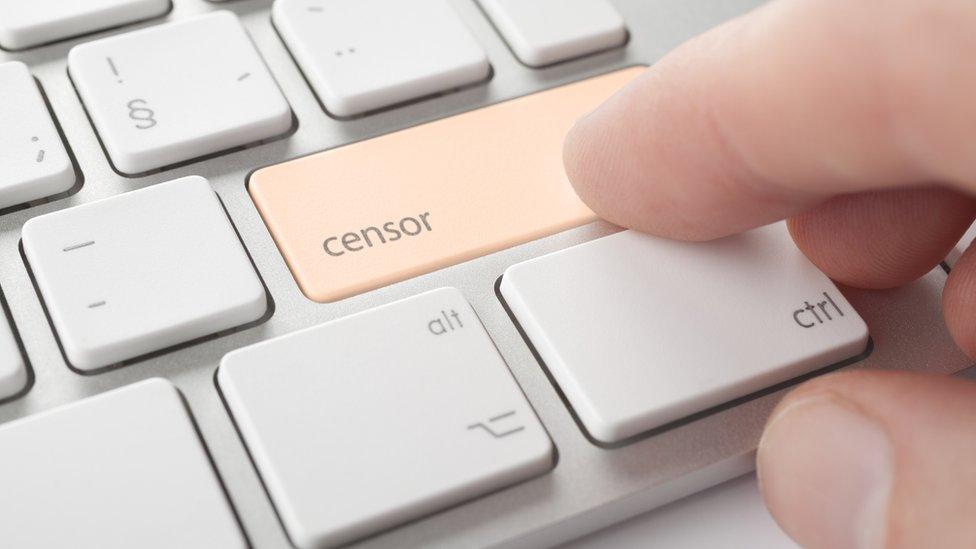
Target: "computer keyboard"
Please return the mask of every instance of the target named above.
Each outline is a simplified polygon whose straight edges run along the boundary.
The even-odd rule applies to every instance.
[[[73,547],[538,547],[555,545],[749,471],[763,422],[782,393],[801,379],[839,368],[891,368],[954,373],[971,365],[944,330],[940,302],[943,268],[902,289],[870,293],[837,287],[801,256],[779,224],[710,244],[682,244],[628,232],[599,220],[573,193],[561,165],[561,139],[573,123],[683,40],[758,4],[760,0],[229,0],[0,1],[0,513],[0,547]]]

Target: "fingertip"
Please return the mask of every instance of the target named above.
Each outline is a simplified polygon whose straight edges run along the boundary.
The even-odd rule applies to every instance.
[[[602,107],[577,121],[564,140],[563,157],[566,173],[577,195],[602,219],[616,225],[662,236],[687,240],[689,235],[675,228],[664,216],[657,214],[655,203],[660,199],[647,187],[654,176],[653,172],[638,174],[633,173],[644,168],[634,168],[633,152],[619,150],[628,138],[613,135],[620,131],[613,112],[601,113]]]
[[[653,67],[629,83],[594,110],[577,121],[566,136],[563,149],[563,160],[566,173],[577,194],[601,218],[617,225],[665,236],[677,237],[658,205],[667,198],[656,192],[664,185],[654,185],[660,178],[660,164],[648,163],[647,159],[656,155],[657,142],[652,129],[660,123],[649,106],[657,95],[655,89]]]
[[[895,2],[881,15],[870,3],[799,1],[768,2],[750,13],[712,29],[671,52],[578,125],[567,139],[566,170],[577,191],[596,213],[618,225],[684,240],[707,240],[759,226],[802,212],[829,196],[889,187],[907,187],[932,180],[973,190],[971,145],[972,93],[976,80],[964,67],[972,33],[965,33],[976,14],[971,2]],[[921,275],[932,261],[927,253],[913,265],[876,254],[869,259],[882,261],[880,271],[861,260],[855,272],[823,255],[822,262],[837,278],[865,287],[889,287]],[[918,63],[919,58],[942,60],[938,63]],[[910,20],[913,29],[907,39],[904,30]]]
[[[969,357],[976,359],[976,247],[970,247],[955,263],[949,275],[943,294],[943,309],[948,329],[956,343]]]
[[[775,519],[794,540],[807,547],[881,547],[886,534],[888,501],[894,477],[894,451],[885,427],[863,412],[858,406],[833,391],[805,391],[792,398],[777,410],[769,422],[760,445],[757,460],[763,498]]]
[[[970,427],[976,412],[976,384],[941,375],[861,370],[825,376],[804,384],[785,397],[771,415],[758,449],[757,465],[764,501],[782,529],[803,547],[973,547],[976,539],[967,505],[976,489],[976,476],[970,475],[970,457],[976,450],[976,433]]]
[[[971,223],[976,210],[976,201],[955,191],[931,188],[918,188],[860,193],[836,197],[789,220],[789,229],[798,247],[824,272],[833,279],[849,286],[870,289],[886,289],[900,286],[920,278],[937,266]]]
[[[578,196],[596,213],[604,219],[613,222],[614,212],[605,210],[604,203],[609,195],[610,201],[616,191],[613,187],[607,187],[608,182],[613,180],[612,175],[604,171],[605,144],[601,142],[600,134],[604,133],[600,124],[594,124],[591,120],[592,112],[576,121],[564,139],[563,150],[563,164],[568,178]],[[613,170],[613,164],[609,163],[608,168]]]
[[[710,117],[698,109],[703,100],[692,101],[687,96],[695,94],[696,78],[681,74],[682,59],[700,49],[693,43],[684,46],[628,84],[591,113],[578,120],[564,139],[563,161],[566,174],[578,195],[600,217],[617,225],[680,240],[698,241],[715,239],[780,219],[796,210],[796,202],[743,182],[753,177],[738,160],[729,157]],[[706,34],[695,41],[714,40]]]

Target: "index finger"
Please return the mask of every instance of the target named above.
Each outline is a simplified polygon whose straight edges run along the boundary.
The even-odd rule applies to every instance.
[[[596,212],[613,223],[676,238],[695,240],[716,238],[792,216],[839,194],[936,183],[962,190],[976,191],[976,73],[967,57],[976,47],[976,4],[968,0],[895,0],[888,2],[837,0],[775,0],[680,47],[579,123],[566,139],[565,168],[579,193]]]

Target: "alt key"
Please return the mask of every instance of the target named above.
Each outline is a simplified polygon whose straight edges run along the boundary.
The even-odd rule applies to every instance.
[[[553,445],[474,312],[457,289],[444,288],[231,353],[225,357],[218,372],[218,384],[292,541],[302,548],[340,545],[547,472],[553,465]]]

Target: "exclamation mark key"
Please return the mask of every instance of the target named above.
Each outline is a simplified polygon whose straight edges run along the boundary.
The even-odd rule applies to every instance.
[[[44,161],[45,151],[44,149],[39,149],[36,156],[36,163],[40,163]],[[36,143],[39,141],[39,137],[35,136],[34,135],[31,139],[32,142]]]
[[[113,61],[112,57],[106,57],[106,61],[113,76],[117,79],[117,83],[122,84],[123,80],[114,61]]]

